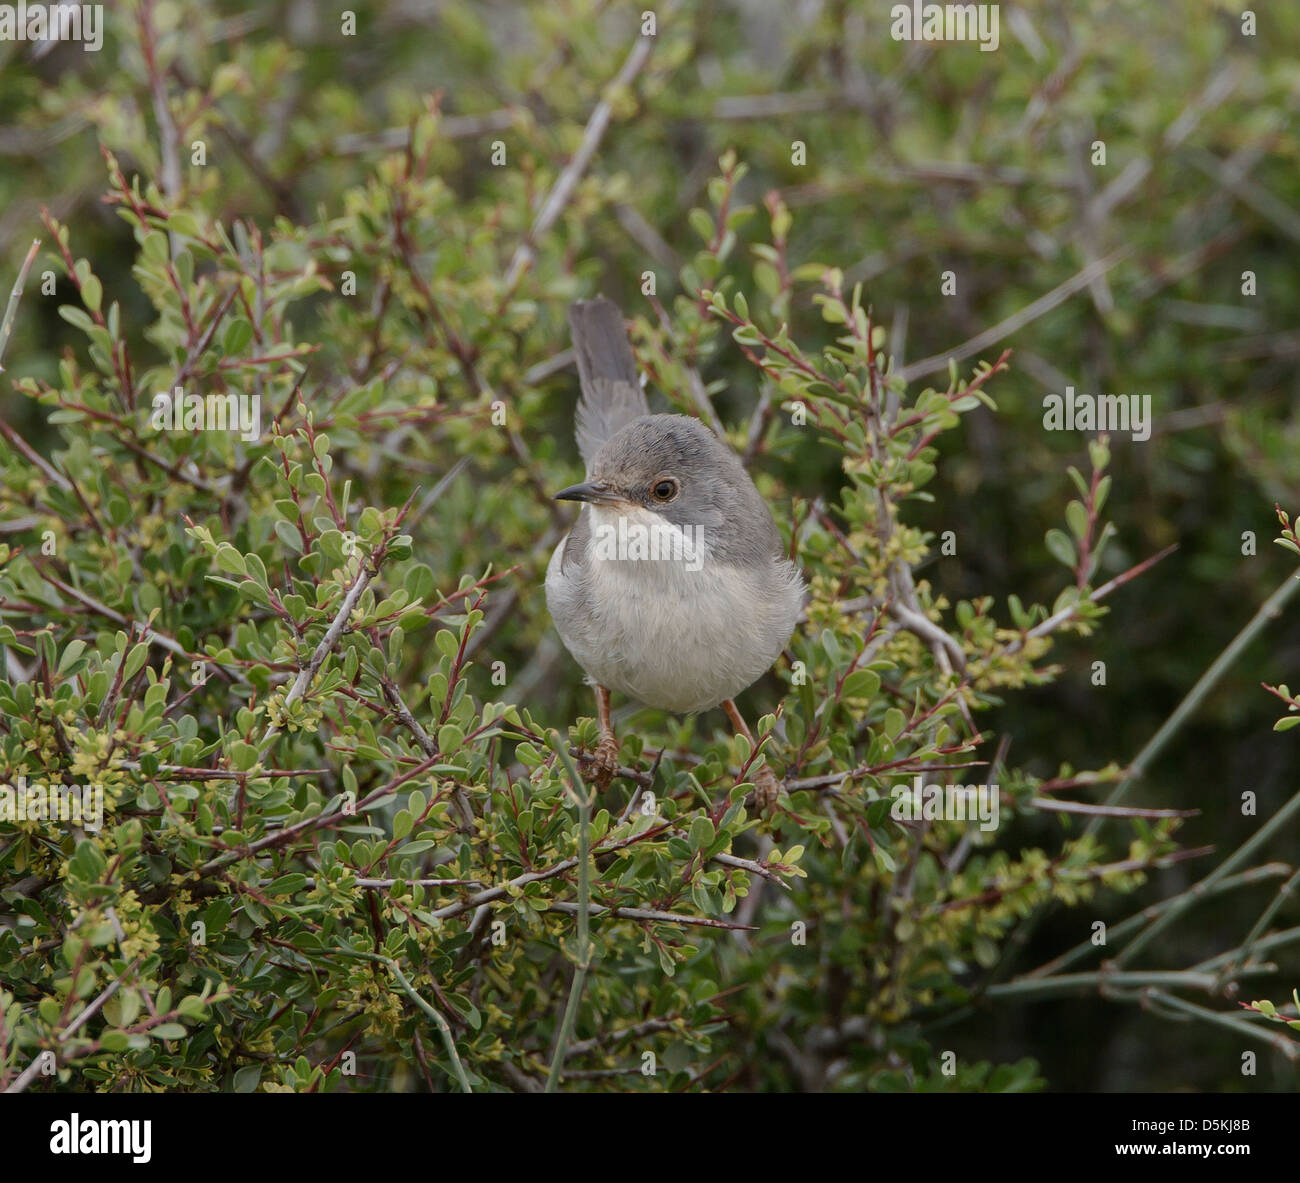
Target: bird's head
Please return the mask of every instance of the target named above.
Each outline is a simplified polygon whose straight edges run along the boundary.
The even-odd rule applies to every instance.
[[[556,499],[580,501],[592,506],[598,521],[624,517],[643,522],[657,518],[683,529],[692,528],[716,558],[738,560],[769,554],[779,547],[779,537],[768,509],[733,450],[696,419],[680,415],[649,415],[636,419],[611,436],[593,457],[586,481],[557,492]]]

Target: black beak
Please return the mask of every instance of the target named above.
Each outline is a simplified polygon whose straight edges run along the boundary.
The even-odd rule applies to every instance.
[[[600,504],[619,503],[625,499],[615,493],[605,484],[598,482],[576,484],[564,489],[554,495],[554,500],[566,500]]]

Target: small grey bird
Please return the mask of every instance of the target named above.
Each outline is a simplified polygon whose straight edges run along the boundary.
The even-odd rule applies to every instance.
[[[733,699],[769,669],[793,633],[806,591],[798,568],[785,557],[771,513],[733,450],[699,421],[677,414],[650,414],[619,309],[605,298],[572,304],[569,316],[581,388],[576,417],[576,441],[587,468],[587,481],[559,491],[555,499],[585,502],[576,524],[553,552],[546,575],[547,602],[561,639],[595,686],[601,739],[595,754],[598,779],[607,784],[617,765],[618,746],[610,715],[610,690],[616,690],[647,705],[683,715],[723,705],[737,731],[754,741]],[[754,774],[756,804],[770,810],[780,788],[774,773],[764,763]]]

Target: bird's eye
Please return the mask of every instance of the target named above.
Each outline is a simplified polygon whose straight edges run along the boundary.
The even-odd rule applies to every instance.
[[[655,500],[666,503],[672,501],[677,495],[679,488],[677,481],[671,478],[663,478],[653,485],[651,492]]]

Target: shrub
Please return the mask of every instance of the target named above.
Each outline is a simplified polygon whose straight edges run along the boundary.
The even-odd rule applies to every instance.
[[[1056,635],[1092,636],[1116,593],[1168,551],[1116,564],[1132,545],[1108,523],[1110,441],[1091,440],[1085,466],[1057,466],[1038,582],[1050,595],[945,594],[922,570],[949,542],[924,522],[949,436],[978,408],[993,411],[1011,359],[1001,346],[932,386],[903,378],[850,258],[791,247],[798,219],[778,189],[757,200],[738,152],[726,152],[683,224],[696,239],[680,265],[602,275],[592,261],[627,180],[583,173],[598,123],[566,124],[568,162],[511,167],[464,197],[448,181],[459,132],[431,98],[360,182],[326,186],[314,217],[296,194],[268,185],[280,216],[241,216],[201,166],[178,179],[180,145],[214,136],[247,162],[246,126],[277,96],[284,45],[185,48],[141,9],[140,60],[171,106],[156,149],[146,129],[101,112],[107,207],[131,233],[131,276],[99,274],[70,219],[46,211],[41,271],[54,270],[75,345],[13,383],[47,433],[41,450],[5,421],[0,559],[0,779],[23,814],[47,785],[103,786],[103,819],[1,821],[0,1083],[103,1090],[568,1089],[1022,1090],[1042,1086],[1036,1062],[955,1057],[937,1035],[976,1007],[1068,994],[1112,971],[1060,973],[1093,950],[1087,940],[1035,974],[998,980],[1047,904],[1093,905],[1192,855],[1175,838],[1185,810],[1124,806],[1134,773],[1104,755],[1089,769],[1028,748],[1015,765],[984,719],[1063,672],[1051,658]],[[775,671],[748,693],[758,750],[710,714],[682,720],[639,709],[620,721],[620,777],[603,793],[583,779],[597,736],[576,668],[552,636],[540,586],[546,558],[571,521],[549,495],[574,477],[565,305],[622,279],[640,362],[668,406],[717,422],[746,459],[812,589],[806,615]],[[897,788],[996,784],[999,828],[902,812]],[[1248,971],[1249,940],[1209,972],[1112,970],[1116,995],[1177,1010],[1176,988]],[[787,789],[773,817],[753,817],[743,803],[760,758],[783,771]],[[602,101],[625,112],[637,48]],[[685,51],[673,31],[662,49],[669,70]],[[588,107],[555,86],[563,110]]]

